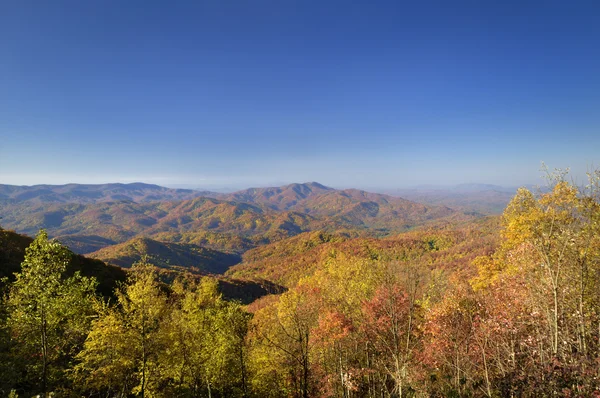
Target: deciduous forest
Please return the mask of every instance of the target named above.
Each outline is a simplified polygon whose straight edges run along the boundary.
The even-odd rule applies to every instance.
[[[0,0],[0,398],[600,398],[600,1],[394,1]]]
[[[587,185],[572,184],[565,173],[552,174],[548,189],[537,191],[520,188],[500,216],[452,215],[437,222],[422,223],[411,228],[366,234],[365,229],[330,231],[314,228],[274,237],[239,234],[234,242],[239,251],[223,249],[232,242],[195,242],[208,248],[197,256],[218,248],[242,259],[222,276],[184,266],[180,250],[179,264],[160,261],[160,255],[138,254],[132,267],[122,268],[79,255],[41,229],[34,240],[8,230],[0,230],[0,268],[3,275],[0,314],[0,392],[1,396],[110,397],[498,397],[600,397],[600,172],[590,173]],[[170,244],[194,244],[187,230]],[[261,292],[247,293],[236,282],[254,283]],[[210,258],[211,265],[236,260],[222,255]],[[190,265],[202,259],[189,257]],[[373,231],[378,225],[364,227]]]

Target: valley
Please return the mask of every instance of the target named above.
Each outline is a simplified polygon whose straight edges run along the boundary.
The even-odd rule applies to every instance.
[[[572,279],[565,280],[561,306],[577,305],[576,282],[591,286],[578,293],[586,296],[589,318],[597,320],[592,289],[599,281],[576,270],[581,260],[597,271],[599,247],[594,219],[598,216],[598,201],[558,177],[552,188],[535,193],[520,188],[498,216],[497,209],[510,193],[505,190],[469,187],[467,192],[409,191],[426,204],[399,197],[353,189],[336,190],[314,182],[222,193],[171,190],[146,184],[87,186],[2,187],[0,251],[0,288],[9,292],[5,306],[10,328],[26,328],[16,311],[30,311],[17,300],[39,300],[22,289],[37,289],[35,279],[47,285],[35,295],[49,293],[59,320],[54,330],[69,330],[69,341],[54,335],[56,347],[70,343],[76,354],[53,353],[52,366],[59,371],[53,386],[68,386],[69,390],[108,393],[141,385],[159,394],[193,397],[195,372],[211,381],[198,389],[210,395],[224,396],[348,396],[346,383],[330,376],[339,372],[354,373],[357,396],[373,396],[373,388],[391,394],[401,383],[423,394],[480,391],[483,384],[499,392],[506,388],[528,397],[543,387],[520,382],[524,376],[540,381],[548,375],[531,353],[539,347],[520,346],[518,362],[504,349],[516,333],[525,342],[537,325],[546,321],[535,314],[551,309],[549,281],[533,267],[540,251],[557,262],[566,255],[569,260],[561,264]],[[0,367],[9,385],[36,384],[35,379],[12,372],[35,367],[36,360],[24,360],[16,350],[22,343],[0,334],[0,355],[7,359]],[[107,358],[145,358],[138,339],[152,344],[147,366],[134,362],[116,369]],[[571,329],[562,332],[574,347],[578,344],[577,320],[569,320]],[[457,360],[470,379],[464,382],[450,378]],[[140,366],[155,370],[147,376],[161,385],[147,384],[136,375]],[[564,367],[564,380],[582,377],[581,369]],[[497,370],[482,371],[488,363],[512,367],[510,375]],[[541,335],[539,342],[550,353],[553,335]],[[584,337],[595,351],[595,331],[588,329]],[[77,294],[83,295],[64,309],[59,302]],[[52,267],[64,267],[62,273],[50,274]],[[401,339],[405,342],[390,351],[388,347]],[[173,373],[171,362],[185,373]],[[401,359],[402,372],[392,366]],[[537,236],[548,237],[548,242],[539,243]],[[60,278],[65,287],[51,283]],[[75,325],[88,325],[79,333]]]
[[[182,240],[193,240],[192,235],[211,234],[212,238],[205,242],[210,249],[239,254],[252,247],[288,238],[309,231],[345,232],[350,236],[384,236],[443,221],[456,222],[477,218],[442,205],[424,205],[397,197],[353,189],[336,190],[317,183],[295,184],[273,188],[248,189],[230,194],[171,189],[139,183],[135,184],[108,184],[101,186],[82,185],[18,187],[14,186],[0,186],[0,211],[3,227],[34,236],[40,228],[46,229],[51,237],[55,237],[79,254],[88,254],[139,237],[151,238],[167,243],[178,243]]]

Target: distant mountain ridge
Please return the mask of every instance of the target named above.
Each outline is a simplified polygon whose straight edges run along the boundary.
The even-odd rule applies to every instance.
[[[509,192],[513,193],[516,192],[516,188],[509,188],[497,185],[492,184],[472,183],[467,183],[463,184],[459,184],[453,187],[452,186],[452,191],[465,193],[474,192],[487,192],[491,191],[498,192],[502,192],[504,193]]]
[[[327,192],[335,191],[335,189],[325,186],[316,182],[311,182],[307,183],[296,183],[287,185],[280,187],[251,188],[227,194],[221,194],[217,197],[229,200],[238,201],[262,205],[275,210],[289,210],[294,208],[300,202]]]
[[[162,201],[178,201],[191,199],[201,196],[210,196],[215,194],[207,191],[198,191],[187,189],[173,189],[151,184],[139,183],[124,184],[120,183],[110,183],[106,184],[81,184],[47,185],[20,186],[0,184],[0,201],[43,203],[72,203],[87,204],[103,202],[126,201],[139,202]]]
[[[517,188],[504,187],[490,184],[460,184],[460,185],[445,187],[427,186],[405,189],[387,190],[386,193],[428,205],[441,206],[447,206],[457,210],[488,215],[500,214],[515,194]]]
[[[0,191],[10,199],[0,200],[0,215],[4,226],[33,236],[41,227],[47,229],[50,235],[58,238],[80,254],[89,253],[142,236],[151,238],[160,235],[160,240],[186,235],[191,239],[199,233],[213,233],[209,248],[239,254],[251,247],[280,240],[306,232],[319,230],[347,232],[354,236],[379,236],[403,231],[442,219],[465,216],[446,206],[420,204],[406,199],[354,189],[337,190],[315,182],[267,188],[253,188],[228,194],[219,194],[187,190],[176,190],[148,184],[124,184],[41,186],[28,187],[0,186]],[[130,200],[108,200],[126,194]],[[182,200],[175,200],[180,197],[191,198]]]
[[[220,195],[221,198],[233,201],[241,201],[265,208],[280,211],[293,211],[317,217],[326,217],[339,224],[371,228],[388,229],[390,224],[398,225],[403,221],[406,228],[437,218],[450,216],[455,211],[445,206],[428,206],[398,197],[355,189],[337,190],[315,182],[300,184],[292,184],[281,187],[261,188],[253,188],[225,195]]]
[[[450,185],[439,185],[427,184],[397,189],[398,192],[405,191],[443,191],[466,192],[496,191],[501,192],[515,192],[518,187],[507,187],[494,184],[480,183],[460,183],[462,184]]]

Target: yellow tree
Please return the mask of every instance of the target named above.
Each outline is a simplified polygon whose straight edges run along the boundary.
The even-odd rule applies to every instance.
[[[154,267],[145,261],[134,265],[127,285],[117,292],[117,307],[105,309],[93,323],[91,331],[85,343],[84,348],[77,356],[79,363],[76,368],[75,377],[88,388],[126,396],[131,393],[142,396],[156,396],[162,376],[158,361],[159,355],[165,348],[166,343],[161,333],[164,327],[165,315],[168,308],[166,294],[161,290]]]
[[[514,358],[529,358],[534,361],[521,375],[534,378],[540,387],[554,392],[574,389],[580,395],[587,376],[598,356],[598,339],[600,332],[599,302],[600,290],[600,222],[600,212],[598,184],[600,173],[590,173],[590,184],[586,187],[579,187],[566,181],[564,172],[551,175],[552,185],[548,191],[535,195],[525,188],[519,190],[504,212],[501,248],[490,258],[480,259],[475,263],[479,268],[479,277],[472,282],[476,289],[495,290],[498,297],[504,294],[497,289],[508,291],[514,288],[511,281],[520,280],[524,282],[524,299],[529,307],[526,313],[519,314],[512,311],[510,322],[522,325],[520,333],[526,340],[519,343],[521,353],[513,351]]]
[[[247,328],[248,314],[243,311],[239,304],[225,301],[218,290],[218,285],[216,279],[205,277],[199,282],[189,279],[182,279],[175,282],[173,286],[174,303],[165,330],[165,337],[169,342],[160,357],[161,366],[165,369],[164,375],[173,382],[175,388],[174,393],[179,396],[197,396],[201,394],[225,396],[243,396],[247,394],[246,386],[245,351],[244,340]]]
[[[315,387],[311,373],[312,365],[311,349],[313,342],[312,331],[317,322],[318,316],[317,308],[311,300],[311,296],[301,289],[295,289],[281,295],[278,300],[257,312],[252,322],[252,363],[255,385],[260,391],[261,395],[273,394],[278,397],[278,390],[272,391],[273,386],[281,392],[297,398],[306,398],[313,395]]]
[[[501,257],[506,265],[505,270],[510,273],[523,272],[529,275],[531,292],[537,295],[547,316],[551,346],[550,351],[552,356],[561,357],[574,348],[581,352],[586,352],[590,340],[587,299],[590,293],[594,293],[598,285],[591,270],[598,269],[598,228],[594,220],[598,215],[598,204],[590,198],[583,196],[577,187],[563,180],[559,180],[550,191],[535,198],[529,191],[521,189],[509,205],[504,215],[505,228],[503,234],[504,240],[501,250]]]

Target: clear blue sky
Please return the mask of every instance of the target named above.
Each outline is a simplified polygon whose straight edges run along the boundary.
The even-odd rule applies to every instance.
[[[571,167],[578,172],[593,164],[600,166],[600,1],[502,1],[339,1],[261,0],[161,1],[43,1],[7,0],[0,3],[0,183],[21,184],[80,182],[144,181],[166,185],[245,186],[314,180],[333,186],[382,187],[479,182],[513,185],[536,182],[542,160],[552,167]]]

